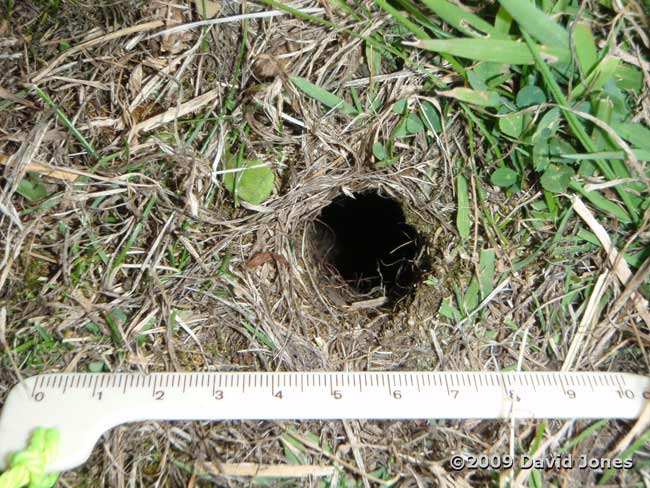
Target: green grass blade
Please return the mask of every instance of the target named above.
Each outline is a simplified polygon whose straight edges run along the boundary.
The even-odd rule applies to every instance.
[[[581,143],[588,152],[597,152],[593,142],[584,127],[575,114],[571,112],[569,104],[564,94],[552,74],[549,68],[542,59],[537,46],[525,30],[522,34],[532,53],[535,59],[535,63],[542,76],[546,85],[556,101],[561,108],[564,116],[573,134]],[[625,204],[629,214],[625,213],[625,221],[638,221],[638,209],[631,201],[630,194],[620,187],[616,187],[617,192]],[[613,171],[606,161],[601,160],[597,160],[596,163],[603,174],[608,180],[614,179],[615,175]],[[582,190],[585,197],[591,200],[592,196],[596,192],[585,192]],[[621,210],[620,207],[605,199],[608,202]],[[601,203],[600,207],[606,206],[611,208],[611,206]],[[620,217],[620,212],[616,217]]]
[[[604,152],[588,153],[561,154],[559,157],[564,159],[568,159],[574,161],[595,160],[599,159],[616,160],[626,160],[628,157],[624,151],[602,151]],[[632,152],[639,161],[642,162],[650,161],[650,150],[638,149],[633,149]]]
[[[348,115],[353,116],[358,115],[358,111],[350,104],[338,96],[320,87],[301,77],[290,77],[291,82],[307,95],[323,104],[329,108],[336,109]]]
[[[650,150],[650,129],[639,123],[621,123],[613,122],[612,126],[619,136],[636,147],[646,150]]]
[[[638,450],[642,449],[644,446],[644,444],[650,440],[650,429],[640,436],[626,449],[618,456],[618,459],[625,460],[631,457]],[[601,479],[599,480],[598,485],[603,485],[609,481],[617,472],[619,470],[611,467],[606,469]]]
[[[621,60],[617,57],[611,56],[606,56],[579,85],[574,88],[571,93],[571,98],[575,100],[580,98],[589,90],[590,92],[601,90],[607,81],[613,78],[618,69]]]
[[[405,44],[423,49],[452,55],[477,61],[483,61],[514,65],[533,65],[535,61],[530,51],[524,43],[515,41],[492,39],[452,38],[454,39],[430,40],[421,40]],[[570,59],[570,54],[567,49],[555,48],[540,46],[541,53],[547,62],[560,62],[567,63]]]
[[[587,428],[571,439],[562,446],[558,452],[559,455],[563,454],[571,449],[594,432],[602,427],[607,423],[607,419],[603,419],[596,422]]]
[[[395,20],[397,22],[406,28],[416,36],[420,39],[428,39],[430,36],[418,26],[410,20],[402,12],[391,5],[385,0],[375,0],[375,3],[381,8],[392,16]]]
[[[479,17],[445,0],[423,0],[423,3],[438,16],[464,34],[471,37],[483,37],[487,36],[498,39],[504,39],[508,37],[493,26]]]
[[[56,115],[66,127],[70,130],[73,135],[81,144],[91,157],[98,160],[98,155],[92,146],[78,130],[65,114],[46,93],[37,86],[33,86],[38,96],[49,106],[54,109]]]
[[[428,15],[428,12],[425,13],[420,7],[415,5],[411,0],[393,0],[393,3],[408,13],[413,19],[418,21],[422,26],[427,28],[437,37],[444,38],[451,37],[449,33],[442,30],[438,25],[433,22]]]
[[[262,331],[254,327],[246,322],[242,322],[242,324],[247,331],[256,339],[272,350],[276,349],[276,347],[272,340]]]
[[[128,253],[135,242],[144,225],[157,199],[156,193],[151,194],[143,212],[141,221],[137,223],[127,241],[114,260],[110,269],[116,269],[123,263]]]
[[[474,90],[469,88],[460,87],[449,90],[437,92],[438,95],[451,98],[479,106],[486,107],[499,107],[502,103],[500,95],[496,91],[482,90]]]
[[[493,290],[494,286],[495,262],[496,254],[494,249],[484,249],[480,251],[479,264],[479,282],[481,290],[481,297],[484,301]]]
[[[598,54],[595,41],[590,24],[583,22],[578,22],[574,29],[572,38],[577,60],[582,74],[585,78],[590,71],[591,71],[598,61]]]
[[[621,222],[627,224],[632,222],[632,221],[628,213],[622,208],[611,200],[607,198],[595,191],[589,191],[588,193],[578,181],[574,180],[570,183],[569,188],[570,188],[578,193],[586,199],[598,209],[615,217]]]
[[[502,33],[506,37],[510,30],[512,23],[512,18],[508,12],[502,7],[500,7],[495,18],[495,24],[494,22],[495,29]]]
[[[644,81],[643,74],[640,70],[633,66],[625,64],[618,67],[618,69],[615,76],[618,88],[622,90],[628,90],[640,92],[643,87]]]
[[[467,239],[470,234],[471,226],[470,207],[469,202],[468,185],[466,179],[460,173],[457,177],[456,187],[458,207],[457,212],[457,217],[456,221],[458,232],[462,239]]]
[[[528,0],[499,0],[499,2],[519,25],[525,31],[538,41],[546,45],[559,47],[565,49],[569,46],[570,38],[568,32]]]

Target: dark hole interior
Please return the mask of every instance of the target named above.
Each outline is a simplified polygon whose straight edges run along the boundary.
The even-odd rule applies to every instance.
[[[327,252],[326,258],[352,287],[362,293],[367,293],[378,287],[382,288],[390,303],[394,303],[411,291],[420,274],[416,261],[422,243],[415,229],[406,223],[403,211],[398,202],[391,198],[381,196],[375,192],[356,193],[353,198],[343,195],[337,198],[329,205],[323,209],[319,221],[329,229]]]

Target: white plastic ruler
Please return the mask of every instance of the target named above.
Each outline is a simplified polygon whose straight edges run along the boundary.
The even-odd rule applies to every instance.
[[[626,373],[585,373],[533,372],[511,373],[455,372],[373,372],[353,373],[307,372],[301,373],[201,373],[103,374],[65,373],[34,376],[15,386],[4,404],[0,418],[0,470],[5,468],[11,453],[26,446],[31,432],[38,426],[59,428],[61,436],[59,455],[49,469],[59,471],[73,468],[85,462],[102,434],[113,427],[128,422],[151,420],[302,419],[461,419],[564,418],[589,419],[613,418],[636,419],[650,398],[650,378]]]

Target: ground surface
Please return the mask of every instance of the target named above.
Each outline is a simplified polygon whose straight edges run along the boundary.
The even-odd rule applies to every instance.
[[[594,370],[648,373],[648,172],[650,131],[648,6],[641,1],[539,1],[537,10],[525,1],[467,2],[461,11],[444,1],[301,1],[291,4],[260,1],[133,2],[121,1],[7,0],[0,9],[0,160],[3,172],[0,199],[0,401],[21,375],[61,371],[297,371],[454,370],[513,371]],[[603,480],[603,471],[451,471],[447,462],[453,453],[509,453],[635,456],[635,469],[604,474],[606,483],[627,486],[649,483],[645,426],[624,422],[522,422],[515,425],[493,421],[144,423],[108,432],[83,468],[63,474],[60,486],[182,486],[236,485],[375,486],[383,480],[401,486],[587,486]],[[385,302],[385,282],[364,288],[342,281],[327,253],[337,246],[316,218],[336,196],[373,190],[398,202],[409,225],[418,232],[418,246],[409,263],[417,280]],[[256,478],[219,474],[219,462],[302,466],[314,464],[337,466],[335,478]],[[608,262],[608,245],[622,253]],[[224,174],[250,164],[264,167]]]

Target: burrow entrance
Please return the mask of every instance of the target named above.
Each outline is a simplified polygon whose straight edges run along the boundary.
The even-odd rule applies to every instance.
[[[389,306],[394,304],[412,292],[423,271],[419,263],[423,248],[423,240],[412,225],[407,224],[404,213],[399,203],[395,199],[383,196],[374,191],[365,191],[352,196],[340,195],[321,211],[318,221],[321,228],[317,235],[321,241],[318,246],[323,259],[343,278],[354,291],[363,294],[377,291],[387,297]]]

